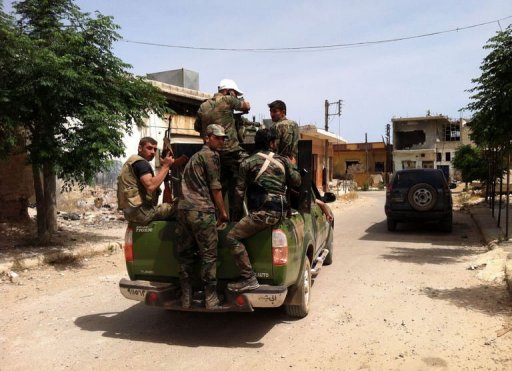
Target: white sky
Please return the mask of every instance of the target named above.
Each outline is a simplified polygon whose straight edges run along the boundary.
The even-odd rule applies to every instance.
[[[200,90],[213,93],[222,78],[234,79],[252,105],[250,116],[255,115],[257,119],[269,118],[267,104],[276,99],[286,101],[289,117],[302,125],[312,123],[324,129],[324,101],[344,100],[341,118],[331,117],[329,130],[352,142],[363,142],[367,132],[369,141],[380,141],[392,117],[423,116],[428,110],[454,118],[471,116],[458,111],[468,103],[469,93],[464,91],[473,86],[471,80],[480,76],[480,64],[488,52],[481,47],[500,29],[497,22],[484,26],[428,37],[363,47],[341,48],[329,51],[273,53],[251,52],[201,51],[142,45],[120,41],[115,46],[116,55],[133,66],[132,72],[139,75],[173,69],[184,68],[199,72]],[[115,0],[77,0],[77,4],[87,13],[97,10],[106,15],[111,15],[121,28],[119,32],[127,40],[197,47],[240,48],[271,48],[353,43],[405,37],[464,27],[512,16],[512,0],[415,0],[337,0],[310,1],[298,0],[221,1]],[[510,18],[499,22],[504,30],[512,22]],[[5,1],[5,11],[11,11],[10,1]]]

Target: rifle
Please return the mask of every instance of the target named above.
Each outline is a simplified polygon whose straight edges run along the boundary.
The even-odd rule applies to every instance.
[[[163,202],[166,203],[173,203],[173,194],[171,185],[172,179],[171,175],[173,170],[176,171],[179,167],[184,166],[187,162],[189,158],[185,155],[181,155],[180,157],[176,159],[170,169],[163,182],[164,183]],[[172,116],[170,113],[168,120],[168,127],[164,134],[163,144],[162,157],[166,157],[169,152],[174,158],[174,155],[171,144],[171,128]]]

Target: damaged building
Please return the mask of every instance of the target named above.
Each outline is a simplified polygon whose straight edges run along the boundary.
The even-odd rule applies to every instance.
[[[453,120],[443,115],[433,115],[428,115],[424,117],[416,117],[392,118],[393,153],[393,167],[394,171],[411,168],[434,168],[441,169],[448,179],[458,178],[452,165],[452,160],[458,147],[465,144],[470,144],[469,133],[469,128],[466,124],[466,120],[462,119]]]

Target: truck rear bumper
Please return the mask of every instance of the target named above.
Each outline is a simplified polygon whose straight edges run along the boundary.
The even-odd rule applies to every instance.
[[[252,312],[256,308],[265,308],[280,307],[285,301],[288,289],[284,286],[260,285],[259,288],[241,293],[237,293],[226,289],[222,306],[217,309],[213,310],[206,309],[204,305],[204,295],[200,292],[195,295],[192,307],[187,309],[182,308],[179,295],[179,290],[174,284],[145,281],[133,281],[123,278],[119,283],[121,294],[128,299],[144,302],[148,305],[162,307],[166,309],[173,310],[203,312],[230,312],[234,311],[243,312]]]

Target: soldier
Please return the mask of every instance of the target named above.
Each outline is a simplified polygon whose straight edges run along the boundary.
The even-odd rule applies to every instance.
[[[195,130],[201,133],[204,138],[204,132],[206,127],[211,124],[217,124],[224,128],[227,137],[221,150],[219,151],[221,163],[221,178],[223,194],[227,192],[231,211],[232,211],[234,186],[239,166],[242,160],[247,157],[247,153],[240,147],[238,136],[238,130],[235,123],[234,110],[242,111],[247,113],[250,109],[250,103],[241,98],[242,93],[235,82],[229,79],[224,79],[219,82],[218,92],[210,99],[202,103],[198,111],[196,121],[194,125]]]
[[[277,138],[276,142],[277,148],[276,153],[283,156],[297,159],[298,151],[299,131],[298,124],[295,122],[286,118],[286,104],[280,100],[276,100],[268,104],[272,120],[275,124],[274,128],[277,130]]]
[[[167,203],[157,205],[160,192],[160,186],[167,175],[171,166],[174,162],[174,158],[169,154],[160,161],[161,167],[156,177],[149,162],[153,160],[157,149],[157,141],[150,137],[144,137],[139,142],[137,155],[132,155],[125,163],[118,178],[118,187],[117,191],[118,203],[118,208],[123,211],[126,220],[143,224],[147,224],[153,220],[164,220],[169,218],[172,213],[172,205]]]
[[[205,143],[200,151],[194,154],[190,159],[184,170],[182,182],[182,191],[178,204],[178,228],[177,233],[181,243],[177,248],[177,256],[180,263],[180,281],[182,293],[181,300],[182,308],[191,308],[193,294],[191,283],[192,267],[196,250],[201,258],[201,278],[205,287],[205,304],[207,309],[216,309],[219,305],[219,301],[216,291],[216,263],[218,236],[216,226],[228,220],[223,201],[220,180],[220,163],[218,151],[223,145],[226,135],[222,127],[215,125],[209,125],[205,131]],[[216,208],[219,215],[217,220],[215,212]]]
[[[249,214],[241,219],[228,234],[226,240],[234,256],[236,263],[240,270],[241,279],[237,282],[229,283],[228,288],[234,291],[243,291],[258,288],[259,284],[252,268],[248,254],[245,247],[241,241],[258,232],[277,223],[286,215],[289,208],[285,196],[287,186],[299,187],[301,180],[300,172],[296,169],[294,159],[290,160],[274,153],[276,146],[276,134],[274,129],[262,129],[256,132],[255,142],[256,152],[241,163],[235,191],[235,201],[237,206],[242,204],[247,189],[247,193]]]

